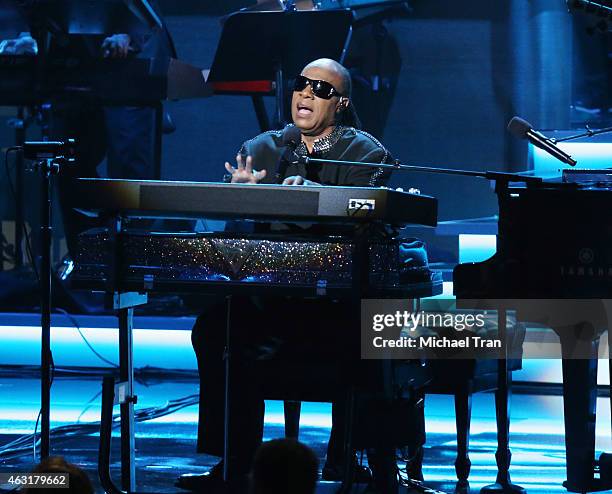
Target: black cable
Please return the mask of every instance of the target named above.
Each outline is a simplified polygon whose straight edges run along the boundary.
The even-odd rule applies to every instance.
[[[119,365],[103,357],[100,353],[96,351],[87,339],[82,332],[77,320],[72,315],[62,308],[56,307],[56,310],[60,312],[66,316],[71,322],[87,346],[95,356],[99,358],[103,362],[110,365],[114,368],[119,368]]]
[[[35,425],[33,437],[33,461],[36,462],[36,448],[38,440],[37,438],[37,434],[38,426],[42,413],[42,408],[41,408],[38,413]]]
[[[149,407],[141,409],[135,411],[134,418],[136,422],[141,422],[169,415],[189,406],[196,405],[199,401],[199,394],[194,394],[180,398],[167,401],[165,405],[156,407]],[[22,436],[0,448],[0,460],[5,461],[21,457],[29,452],[31,447],[29,442],[34,441],[37,445],[40,441],[40,434],[36,433]],[[54,441],[65,439],[79,435],[89,435],[99,432],[100,421],[66,425],[51,429],[50,433]],[[113,415],[113,428],[117,428],[120,424],[120,413]]]
[[[15,146],[6,149],[5,154],[5,169],[7,181],[13,202],[17,203],[17,195],[12,180],[8,158],[10,151],[18,151],[22,148]],[[26,251],[37,281],[40,282],[40,278],[37,267],[35,262],[32,248],[28,231],[24,221],[21,225],[26,243]]]
[[[5,166],[7,170],[7,173],[3,175],[0,175],[0,187],[5,180],[8,180],[8,177],[10,168],[8,162],[8,153],[11,148],[7,148],[5,155]],[[0,248],[0,263],[4,261],[5,262],[15,262],[15,258],[13,254],[13,259],[5,255],[4,250]],[[0,240],[5,239],[0,233]],[[8,246],[8,241],[7,244]]]
[[[92,405],[95,400],[102,394],[102,391],[99,391],[88,401],[83,409],[77,418],[77,423],[80,423],[81,418]]]
[[[180,382],[193,382],[199,380],[197,370],[193,369],[170,369],[151,366],[142,366],[134,369],[135,377],[137,376],[139,381],[148,386],[166,382],[169,380]],[[107,375],[116,375],[115,368],[101,367],[68,367],[56,366],[55,369],[56,376],[65,379],[76,379],[81,380],[86,377],[98,378]],[[37,377],[39,372],[39,366],[33,365],[0,365],[0,377],[14,378]]]
[[[13,146],[8,148],[5,150],[5,164],[6,178],[7,178],[10,190],[13,197],[14,198],[16,197],[16,193],[13,185],[10,173],[10,170],[8,158],[10,152],[20,150],[21,148],[17,146]]]
[[[36,461],[36,447],[40,439],[38,432],[38,426],[42,413],[42,409],[40,407],[35,426],[33,437],[33,461]],[[51,390],[55,375],[55,366],[52,353],[50,350],[50,357],[51,369],[49,385],[49,390]]]
[[[10,167],[8,163],[8,153],[12,150],[14,150],[14,147],[10,148],[6,148],[5,153],[5,168],[8,168],[10,171]],[[8,173],[3,174],[5,175],[0,176],[0,185],[2,185],[4,181],[4,180],[8,179]]]
[[[57,308],[55,309],[64,314],[71,322],[87,346],[99,359],[117,369],[119,366],[110,361],[97,352],[82,333],[80,326],[74,317],[62,308]],[[42,413],[42,408],[39,412],[35,425],[33,437],[33,458],[36,462],[36,446],[40,439],[37,434],[39,421]],[[52,354],[51,352],[51,377],[49,387],[50,390],[55,376],[55,366]],[[89,401],[88,405],[99,396],[100,392]],[[78,422],[83,413],[87,410],[88,406],[81,413],[76,421]]]
[[[82,332],[77,320],[74,316],[65,310],[61,308],[57,307],[56,310],[64,314],[71,322],[89,349],[103,362],[109,365],[115,369],[119,369],[120,366],[102,356],[99,352],[97,352]],[[136,373],[134,379],[135,381],[144,386],[148,387],[148,383],[146,379],[140,378],[138,371],[142,369],[135,369]]]
[[[40,278],[37,266],[34,257],[29,234],[26,227],[25,222],[21,224],[22,226],[24,237],[26,241],[25,246],[26,244],[26,251],[30,265],[31,265],[37,281],[37,283],[40,283]]]
[[[10,189],[12,197],[16,204],[16,196],[12,182],[10,172],[10,168],[8,159],[10,151],[15,151],[19,150],[19,147],[14,146],[6,149],[5,152],[5,175],[0,178],[0,185],[6,179]]]

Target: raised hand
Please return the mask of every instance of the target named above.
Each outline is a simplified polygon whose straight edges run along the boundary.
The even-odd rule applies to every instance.
[[[245,160],[239,153],[236,157],[237,168],[233,167],[229,162],[225,162],[225,168],[232,176],[231,183],[246,183],[257,184],[265,177],[267,173],[265,169],[260,171],[254,170],[251,156],[247,156]]]

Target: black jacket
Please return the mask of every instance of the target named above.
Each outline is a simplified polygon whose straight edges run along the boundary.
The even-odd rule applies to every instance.
[[[387,170],[380,168],[369,168],[353,166],[317,165],[290,164],[286,167],[282,166],[281,159],[285,150],[283,143],[285,129],[265,132],[244,143],[240,151],[243,156],[249,155],[253,156],[253,167],[258,170],[266,169],[267,175],[261,183],[271,184],[290,176],[299,175],[323,185],[350,186],[380,186],[386,183],[390,174]],[[385,147],[376,139],[366,132],[350,127],[336,127],[330,135],[316,142],[312,154],[308,153],[306,147],[302,142],[296,149],[296,154],[327,159],[351,161],[359,161],[378,164],[392,162],[392,157]]]

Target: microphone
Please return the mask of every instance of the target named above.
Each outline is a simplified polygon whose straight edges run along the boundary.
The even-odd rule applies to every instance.
[[[298,161],[298,158],[294,152],[301,141],[301,131],[297,126],[291,125],[284,129],[281,142],[284,150],[279,160],[276,171],[276,179],[277,183],[282,183],[284,176],[289,165]]]
[[[508,122],[507,130],[516,137],[523,139],[527,139],[535,146],[543,150],[555,158],[569,165],[574,166],[578,163],[572,157],[563,151],[550,139],[546,137],[532,128],[531,124],[519,117],[515,116]]]
[[[75,139],[68,139],[64,141],[25,141],[22,147],[24,158],[30,160],[53,159],[61,158],[67,162],[74,162],[76,159],[76,143]]]

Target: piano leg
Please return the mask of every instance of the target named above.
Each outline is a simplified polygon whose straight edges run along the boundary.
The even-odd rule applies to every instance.
[[[597,382],[597,351],[599,339],[587,343],[590,347],[592,358],[588,359],[562,358],[565,438],[566,449],[567,479],[564,485],[570,492],[587,492],[595,490],[600,490],[601,486],[597,486],[594,477],[595,455],[595,434],[596,412]],[[561,336],[561,344],[564,349],[570,348],[577,343]]]
[[[301,401],[285,400],[284,403],[285,435],[285,437],[293,439],[298,440],[299,436],[299,427],[301,408]]]
[[[469,492],[469,482],[468,480],[471,467],[471,462],[469,456],[469,444],[472,404],[472,380],[464,386],[462,386],[456,392],[454,397],[457,437],[457,455],[455,463],[455,469],[458,481],[456,488],[456,492]]]
[[[524,488],[511,483],[509,470],[511,461],[511,453],[509,446],[510,402],[511,372],[508,371],[508,367],[507,358],[498,359],[498,385],[495,395],[498,447],[495,456],[498,469],[496,483],[483,487],[480,492],[483,494],[514,493],[518,493],[522,494],[526,492]],[[499,336],[503,343],[507,341],[506,334],[507,314],[506,309],[498,308],[498,326]],[[505,349],[507,353],[507,347]]]
[[[345,467],[344,472],[344,477],[341,485],[336,494],[346,494],[351,493],[354,479],[354,468],[353,459],[354,451],[352,438],[355,406],[355,394],[354,389],[351,385],[347,391],[346,406],[346,413],[344,439],[344,463]]]
[[[347,494],[352,492],[355,470],[354,459],[355,449],[353,445],[353,439],[355,416],[359,397],[356,393],[358,389],[351,383],[346,391],[346,400],[344,440],[343,448],[344,456],[344,475],[341,485],[336,494]],[[361,299],[354,299],[350,301],[352,308],[352,316],[348,322],[356,328],[360,328],[361,320]],[[358,262],[357,266],[353,266],[354,272],[358,273],[356,277],[354,273],[354,281],[362,275],[361,266]],[[357,260],[363,253],[357,247]]]
[[[610,397],[609,396],[610,403],[611,427],[610,431],[612,435],[612,339],[611,335],[612,329],[612,325],[608,330],[608,335],[607,333],[608,341],[608,356],[609,378],[609,385],[608,390]]]

